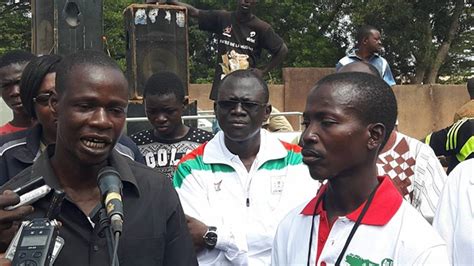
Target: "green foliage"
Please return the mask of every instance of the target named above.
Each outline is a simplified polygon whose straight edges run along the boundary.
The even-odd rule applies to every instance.
[[[0,27],[1,31],[0,38],[0,55],[8,51],[16,49],[29,50],[31,49],[31,29],[29,8],[29,4],[24,2],[14,4],[0,3]]]
[[[340,11],[344,1],[323,0],[318,3],[307,1],[267,1],[259,1],[256,7],[255,13],[258,17],[272,25],[273,29],[283,38],[289,49],[288,55],[283,64],[284,67],[334,67],[338,59],[344,56],[345,50],[339,48],[348,46],[348,41],[344,36],[348,21],[342,21]],[[189,34],[191,66],[191,82],[211,82],[213,77],[217,44],[213,35],[199,30],[195,25],[190,28]],[[235,10],[235,1],[217,1],[203,0],[201,1],[186,1],[200,10],[216,9]],[[268,80],[271,83],[281,83],[281,68],[279,67],[270,73]],[[259,65],[266,64],[270,58],[267,53],[263,51]]]
[[[451,18],[456,0],[353,0],[349,1],[339,0],[297,1],[285,0],[260,0],[256,7],[255,14],[263,20],[268,22],[284,40],[290,50],[283,67],[334,67],[335,63],[352,47],[352,34],[357,27],[363,24],[371,24],[381,29],[386,52],[384,55],[390,64],[395,75],[402,80],[413,80],[427,73],[421,73],[431,67],[441,43],[447,39]],[[460,26],[451,45],[448,55],[439,71],[439,76],[449,76],[446,82],[461,82],[474,72],[474,17],[471,3],[464,0],[464,7],[460,22]],[[31,15],[28,1],[8,6],[3,0],[0,4],[0,55],[8,50],[17,49],[29,50],[31,46]],[[195,20],[190,19],[189,32],[189,49],[191,82],[198,83],[212,82],[216,58],[217,43],[213,34],[198,29]],[[111,54],[125,70],[125,36],[123,10],[132,3],[143,3],[143,0],[104,0],[104,34],[107,39],[107,47]],[[184,0],[189,4],[203,10],[216,9],[235,10],[236,0]],[[269,82],[281,82],[281,67],[269,74]],[[269,55],[264,52],[259,64],[263,65],[269,61]]]
[[[135,0],[104,0],[104,34],[107,40],[106,48],[110,53],[113,58],[115,58],[124,71],[126,68],[126,53],[125,46],[126,48],[125,27],[123,12],[127,6],[133,3],[139,2]]]
[[[426,72],[431,70],[440,45],[448,39],[449,29],[456,0],[420,0],[416,1],[404,0],[352,0],[349,13],[354,25],[371,24],[381,29],[386,52],[384,56],[390,62],[394,74],[401,79],[422,82],[426,77]],[[474,67],[472,63],[474,55],[472,48],[474,44],[473,34],[474,20],[472,13],[472,5],[465,0],[463,14],[460,19],[460,29],[455,33],[455,37],[451,45],[450,52],[439,72],[439,76],[450,76],[459,81],[465,80],[467,76],[474,74]]]

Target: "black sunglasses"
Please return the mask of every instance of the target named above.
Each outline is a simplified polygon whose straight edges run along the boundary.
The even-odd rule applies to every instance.
[[[47,92],[45,93],[41,93],[37,95],[37,96],[33,98],[33,102],[37,103],[38,104],[43,106],[47,106],[50,98],[53,94],[53,92]]]
[[[242,108],[250,112],[254,112],[258,111],[260,107],[263,107],[268,105],[266,103],[262,103],[249,101],[229,100],[219,100],[221,101],[217,101],[218,106],[223,109],[227,110],[231,110],[237,107],[237,106],[240,102]]]

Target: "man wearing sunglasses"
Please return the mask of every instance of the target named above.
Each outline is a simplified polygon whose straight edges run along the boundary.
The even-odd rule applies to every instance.
[[[33,120],[24,110],[20,97],[19,88],[20,78],[23,70],[29,61],[35,57],[34,55],[28,52],[16,50],[4,54],[0,59],[0,87],[2,98],[13,113],[13,119],[0,127],[0,135],[7,134],[26,129],[33,125]]]
[[[314,196],[319,184],[310,178],[308,170],[303,164],[299,147],[279,140],[261,127],[263,121],[268,118],[272,107],[268,104],[269,96],[268,88],[262,78],[250,70],[237,70],[226,76],[220,85],[216,103],[214,107],[217,119],[223,130],[207,143],[202,145],[184,157],[178,165],[174,176],[173,183],[178,193],[188,220],[188,227],[191,233],[200,265],[269,265],[273,238],[278,224],[287,212],[308,196]]]

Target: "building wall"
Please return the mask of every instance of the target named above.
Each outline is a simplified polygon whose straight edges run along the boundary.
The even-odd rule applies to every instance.
[[[432,131],[444,128],[453,123],[454,112],[470,99],[467,90],[466,85],[445,85],[433,84],[431,85],[398,85],[394,87],[394,91],[397,98],[399,113],[398,117],[399,121],[399,131],[419,139],[423,138]]]

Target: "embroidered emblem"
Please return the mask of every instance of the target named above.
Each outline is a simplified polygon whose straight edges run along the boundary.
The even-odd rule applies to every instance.
[[[216,192],[221,191],[221,186],[222,180],[219,181],[214,183],[214,188]]]
[[[272,176],[271,179],[271,193],[274,194],[280,194],[283,192],[284,184],[284,180],[283,176]]]
[[[352,266],[393,266],[393,260],[389,258],[384,258],[381,262],[380,264],[375,263],[367,259],[365,259],[357,255],[352,254],[348,254],[345,259],[345,262]]]

